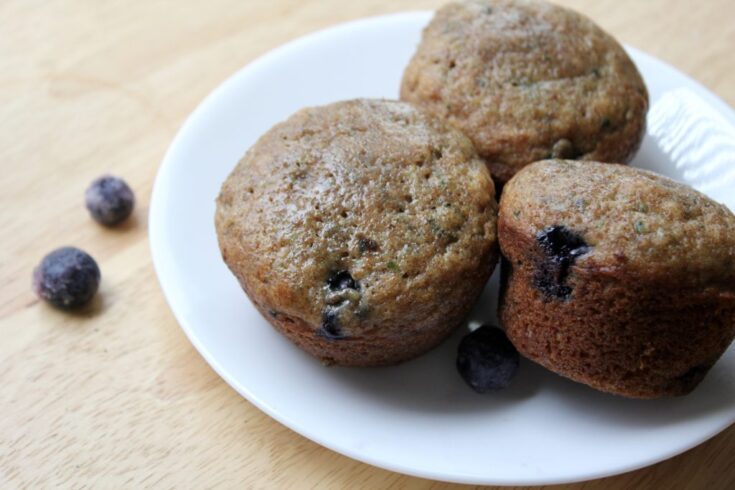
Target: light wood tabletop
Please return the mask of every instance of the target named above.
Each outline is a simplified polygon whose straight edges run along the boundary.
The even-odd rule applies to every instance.
[[[219,378],[190,344],[168,308],[155,277],[147,237],[147,216],[152,184],[164,152],[187,115],[221,81],[254,58],[298,36],[347,20],[397,11],[436,8],[442,0],[369,0],[357,2],[289,0],[257,1],[229,0],[192,1],[6,0],[0,3],[0,261],[0,384],[0,488],[92,487],[349,488],[445,488],[451,485],[396,474],[349,459],[311,442],[264,415]],[[684,1],[680,0],[565,0],[561,2],[589,15],[620,40],[666,61],[704,84],[728,103],[735,106],[735,25],[731,0]],[[673,459],[634,472],[569,487],[596,489],[635,488],[735,488],[735,426],[709,441]],[[30,290],[31,271],[45,253],[67,243],[85,249],[99,261],[103,277],[100,292],[91,306],[75,314],[60,312],[39,301]],[[124,177],[137,193],[135,216],[119,229],[106,229],[92,222],[83,206],[83,191],[94,178],[108,171]]]

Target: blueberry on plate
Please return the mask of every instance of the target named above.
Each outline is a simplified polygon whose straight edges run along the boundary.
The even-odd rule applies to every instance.
[[[85,193],[85,204],[92,217],[101,224],[107,226],[113,226],[122,222],[131,214],[134,206],[134,195],[131,189],[122,179],[112,176],[104,176],[94,180]]]
[[[510,383],[517,370],[519,363],[519,353],[500,328],[492,326],[484,325],[464,337],[459,345],[456,365],[461,376],[472,389],[479,393],[483,393],[505,389]]]
[[[61,309],[67,310],[77,308],[87,303],[94,295],[98,289],[101,275],[99,267],[92,257],[80,249],[73,247],[62,247],[46,255],[35,269],[33,275],[33,289],[40,298]]]

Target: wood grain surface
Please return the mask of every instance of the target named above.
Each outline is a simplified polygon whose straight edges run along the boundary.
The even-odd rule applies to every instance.
[[[152,267],[146,231],[149,197],[157,167],[176,130],[199,101],[226,77],[259,55],[298,36],[347,20],[396,11],[435,8],[441,1],[400,0],[340,1],[275,0],[271,1],[215,0],[206,1],[6,0],[0,2],[0,265],[2,284],[0,288],[0,488],[141,488],[448,488],[453,486],[384,471],[331,452],[281,426],[238,395],[215,374],[188,342],[164,301]],[[619,39],[663,59],[703,83],[731,105],[735,105],[735,24],[731,0],[672,1],[668,0],[560,1],[589,15]],[[735,488],[735,426],[679,457],[636,472],[568,487],[592,489],[655,488]],[[104,274],[100,293],[89,308],[74,314],[63,314],[38,301],[30,291],[31,270],[45,253],[64,244],[82,247],[96,257]],[[136,191],[138,201],[133,219],[120,229],[106,230],[92,222],[83,207],[83,191],[93,178],[108,171],[124,177]]]

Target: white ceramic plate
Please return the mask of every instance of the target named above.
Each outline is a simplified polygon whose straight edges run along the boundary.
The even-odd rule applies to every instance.
[[[524,361],[511,389],[485,397],[473,393],[454,370],[456,348],[462,331],[429,354],[397,367],[374,369],[326,368],[290,344],[260,317],[221,260],[213,224],[214,204],[220,185],[248,147],[271,126],[302,107],[357,97],[397,97],[401,74],[431,14],[422,12],[373,18],[345,24],[293,41],[248,65],[218,87],[187,119],[168,151],[156,179],[150,211],[150,239],[154,262],[164,293],[181,326],[202,355],[231,386],[266,413],[306,437],[350,457],[391,470],[439,480],[487,484],[547,484],[597,478],[645,466],[680,453],[723,430],[735,420],[735,352],[731,348],[694,393],[681,399],[638,401],[609,396],[571,382]],[[649,130],[635,164],[682,180],[735,209],[735,113],[695,81],[640,51],[629,49],[650,89]],[[498,279],[494,276],[472,317],[494,322]]]

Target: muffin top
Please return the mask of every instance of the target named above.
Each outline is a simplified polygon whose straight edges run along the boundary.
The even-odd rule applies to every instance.
[[[469,141],[460,132],[402,102],[362,99],[303,109],[265,133],[244,156],[224,184],[217,201],[216,226],[223,257],[252,298],[257,298],[276,310],[314,325],[335,323],[334,336],[399,335],[405,330],[420,329],[424,322],[439,320],[443,310],[475,299],[478,276],[490,274],[496,255],[496,205],[491,177]]]
[[[500,208],[500,220],[504,226],[531,237],[540,237],[539,233],[551,226],[560,226],[572,231],[586,243],[589,251],[576,258],[575,266],[612,272],[622,269],[648,277],[677,279],[685,275],[692,282],[721,281],[731,288],[735,288],[735,217],[731,211],[692,188],[651,172],[621,165],[559,160],[546,160],[529,165],[517,174],[504,188]],[[513,252],[503,248],[504,254]]]
[[[448,4],[439,10],[424,31],[421,43],[404,74],[400,98],[419,105],[463,130],[489,165],[494,179],[505,182],[524,165],[546,158],[583,159],[610,162],[627,162],[637,151],[644,132],[648,98],[646,88],[635,66],[618,42],[587,18],[573,11],[544,2],[516,0],[474,0]]]

